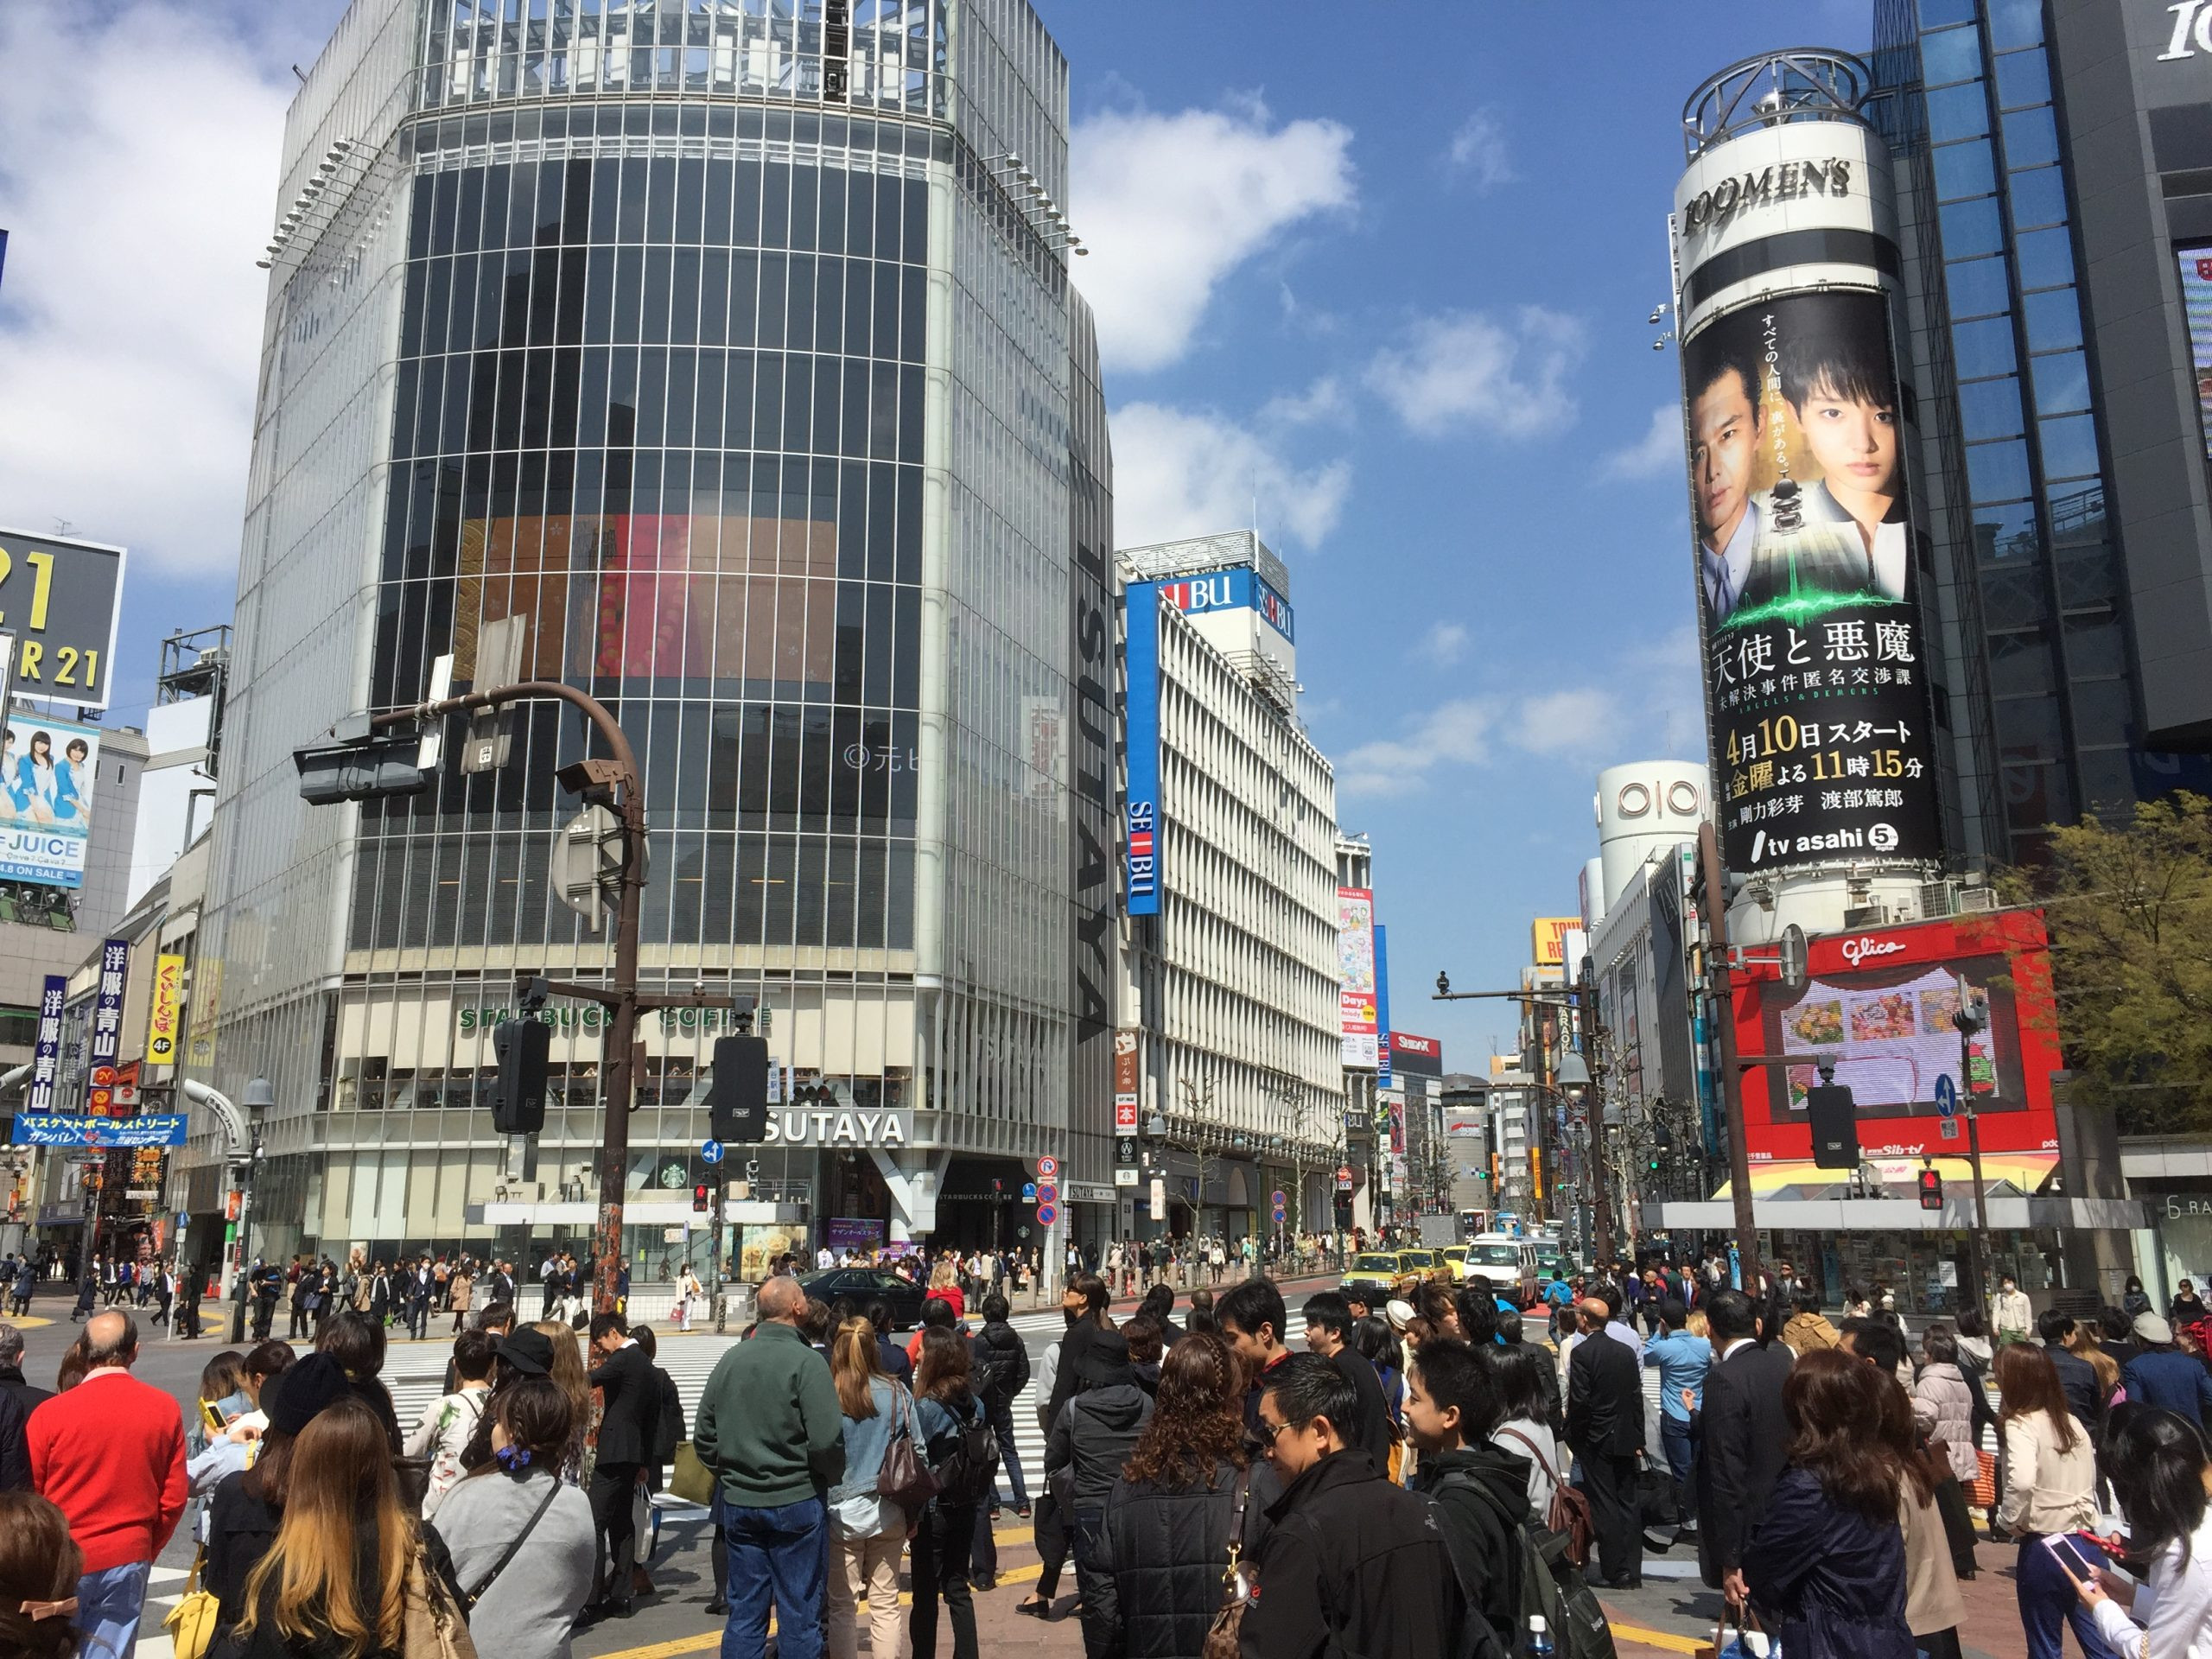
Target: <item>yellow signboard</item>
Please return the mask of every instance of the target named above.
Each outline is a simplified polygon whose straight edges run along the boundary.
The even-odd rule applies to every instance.
[[[181,955],[162,954],[156,957],[151,988],[149,1026],[144,1054],[149,1064],[168,1065],[176,1064],[180,1043],[180,1025],[186,959]]]
[[[1567,932],[1580,930],[1582,925],[1581,918],[1576,917],[1535,918],[1532,925],[1532,962],[1538,966],[1563,966],[1565,957],[1565,937]]]
[[[191,1067],[202,1071],[213,1064],[217,1046],[217,1028],[221,1002],[222,965],[219,957],[203,957],[196,969],[189,1029],[188,1059]]]

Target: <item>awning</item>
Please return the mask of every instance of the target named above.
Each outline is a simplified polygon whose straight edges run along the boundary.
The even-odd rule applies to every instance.
[[[1850,1172],[1819,1166],[1808,1160],[1780,1160],[1751,1165],[1749,1172],[1754,1197],[1803,1199],[1840,1198],[1849,1195]],[[1985,1154],[1981,1161],[1985,1185],[1990,1196],[2032,1196],[2041,1190],[2058,1166],[2056,1152],[2022,1153]],[[1923,1162],[1919,1157],[1866,1160],[1887,1190],[1900,1194],[1914,1194]],[[1971,1196],[1972,1163],[1966,1155],[1936,1154],[1929,1160],[1949,1188],[1955,1182],[1961,1192]],[[1732,1183],[1724,1182],[1713,1196],[1714,1202],[1732,1198]]]

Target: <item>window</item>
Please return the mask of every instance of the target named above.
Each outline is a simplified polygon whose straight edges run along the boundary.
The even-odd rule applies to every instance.
[[[2022,310],[2031,353],[2081,346],[2082,337],[2078,298],[2073,287],[2040,291],[2024,297]]]
[[[2070,688],[2075,739],[2080,745],[2127,745],[2136,740],[2132,696],[2127,682],[2121,678],[2076,683]]]
[[[2051,167],[2013,173],[2008,187],[2016,231],[2065,223],[2067,213],[2063,174],[2058,168]]]
[[[2031,558],[2039,548],[2033,504],[2026,500],[1975,505],[1972,511],[1974,537],[1980,558],[1985,561]]]
[[[1961,379],[1976,379],[2014,372],[2016,359],[2012,324],[2007,317],[1957,324],[1952,331],[1956,369]]]
[[[1933,164],[1938,199],[1945,201],[1991,194],[1995,188],[1993,156],[1987,139],[1979,139],[1943,147],[1933,151]]]
[[[1975,14],[1974,0],[1921,0],[1918,8],[1921,25],[1923,29],[1933,29],[1944,25],[1973,22]]]
[[[2092,810],[2126,806],[2138,798],[2127,751],[2120,749],[2085,750],[2077,755],[2076,765],[2082,796]]]
[[[2125,671],[2125,644],[2118,620],[2108,609],[2101,614],[2068,618],[2064,626],[2065,648],[2069,673],[2077,677],[2122,675]]]
[[[2047,695],[2056,681],[2051,651],[2047,639],[2039,632],[1994,633],[1990,638],[1990,672],[1992,694],[1999,697]]]
[[[2003,230],[1997,201],[1993,197],[1948,204],[1939,210],[1944,254],[1948,260],[1999,252],[2002,245]]]
[[[1939,143],[1982,135],[1989,130],[1986,95],[1980,82],[1974,81],[1928,92],[1925,95],[1932,139]]]
[[[2101,470],[2092,416],[2082,413],[2041,422],[2041,446],[2045,474],[2054,480],[2095,475]]]
[[[2041,45],[2043,39],[2042,0],[1991,0],[1989,9],[1991,33],[1994,47],[2000,52],[2014,48]]]
[[[2024,442],[2016,441],[1969,446],[1966,454],[1971,493],[1976,499],[2000,499],[2027,495],[2030,488],[2028,458]]]
[[[1979,31],[1970,26],[1924,35],[1921,41],[1923,76],[1925,86],[1936,86],[1970,79],[1980,73],[1982,60]]]
[[[1996,60],[1996,79],[2000,109],[2009,110],[2050,103],[2050,89],[2046,58],[2039,49],[2000,55]]]
[[[2006,168],[2015,169],[2056,163],[2059,157],[2054,112],[2049,106],[2009,113],[2002,118]]]
[[[0,1007],[0,1046],[30,1047],[35,1046],[39,1013],[35,1008]]]
[[[2049,416],[2082,411],[2091,408],[2085,356],[2077,351],[2032,359],[2031,365],[2037,415]]]
[[[1953,319],[1960,321],[2000,313],[2006,309],[2009,299],[2009,287],[2005,261],[1999,257],[1951,263],[1946,269],[1946,290]]]
[[[2048,288],[2071,283],[2074,278],[2074,264],[2068,232],[2063,227],[2027,232],[2017,238],[2016,246],[2020,283],[2023,291]]]
[[[1995,705],[1999,741],[2005,759],[2025,760],[2056,758],[2063,752],[2059,707],[2055,696],[2044,696],[1999,701]]]
[[[1960,386],[1959,394],[1964,437],[1970,442],[2018,436],[2025,430],[2018,379],[2009,377],[1998,379],[1971,383]]]

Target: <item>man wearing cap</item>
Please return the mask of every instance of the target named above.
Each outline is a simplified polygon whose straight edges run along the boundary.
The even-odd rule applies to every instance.
[[[2212,1414],[2212,1374],[2199,1358],[2176,1346],[2170,1322],[2153,1313],[2138,1314],[2132,1327],[2141,1350],[2122,1369],[2122,1382],[2128,1402],[2177,1412],[2202,1430]]]
[[[89,1651],[131,1659],[150,1567],[174,1532],[188,1496],[182,1422],[174,1398],[129,1375],[137,1352],[137,1328],[129,1313],[110,1309],[89,1319],[79,1338],[88,1367],[79,1385],[42,1402],[30,1415],[27,1435],[33,1487],[62,1510],[85,1557],[74,1624]]]
[[[1607,1588],[1630,1588],[1641,1585],[1641,1537],[1637,1502],[1637,1455],[1643,1440],[1643,1402],[1640,1366],[1637,1355],[1607,1331],[1612,1313],[1607,1300],[1593,1296],[1580,1302],[1578,1311],[1581,1336],[1570,1361],[1566,1439],[1576,1453],[1585,1491],[1589,1498],[1603,1578],[1592,1581]]]
[[[702,1392],[694,1425],[694,1449],[718,1483],[728,1543],[729,1613],[723,1646],[729,1654],[763,1652],[772,1603],[783,1659],[820,1659],[826,1567],[824,1494],[843,1472],[842,1413],[828,1366],[797,1329],[806,1294],[796,1279],[780,1274],[762,1285],[756,1302],[759,1321],[750,1338],[732,1346],[718,1360]]]

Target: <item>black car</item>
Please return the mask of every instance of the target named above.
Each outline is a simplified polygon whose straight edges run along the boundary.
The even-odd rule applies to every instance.
[[[880,1299],[889,1308],[893,1329],[906,1330],[918,1324],[925,1292],[894,1271],[870,1267],[847,1267],[817,1271],[798,1276],[798,1281],[808,1296],[834,1306],[842,1300],[852,1303],[863,1313],[869,1304]]]

